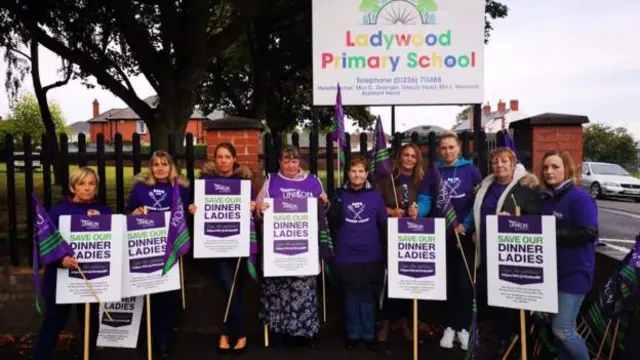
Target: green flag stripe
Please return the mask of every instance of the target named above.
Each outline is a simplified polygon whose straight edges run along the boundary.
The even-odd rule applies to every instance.
[[[56,233],[51,234],[45,239],[38,244],[42,245],[40,246],[45,245],[51,242],[56,242],[62,238],[61,234],[58,232],[54,232]]]
[[[248,266],[248,270],[250,275],[253,279],[257,281],[258,278],[257,271],[254,265],[249,261],[247,262]]]
[[[56,250],[62,242],[63,241],[59,241],[59,242],[45,249],[40,248],[39,250],[39,254],[42,256],[43,256],[51,252]]]
[[[52,236],[48,237],[45,241],[40,242],[38,245],[40,250],[47,250],[51,247],[55,247],[56,246],[62,241],[62,237],[58,234],[57,236]]]

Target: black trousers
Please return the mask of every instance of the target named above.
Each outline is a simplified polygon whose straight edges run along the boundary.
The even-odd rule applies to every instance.
[[[444,327],[451,327],[454,331],[469,330],[471,324],[472,312],[472,302],[473,292],[467,269],[460,250],[457,246],[457,242],[455,237],[452,233],[447,239],[448,243],[447,250],[447,297],[446,312],[443,323]],[[470,235],[460,236],[462,247],[472,277],[473,273],[475,247],[471,239]]]
[[[150,295],[151,309],[151,323],[152,339],[155,346],[166,348],[170,347],[170,344],[173,332],[175,313],[182,310],[179,304],[180,291],[171,291]],[[144,307],[141,324],[140,334],[138,340],[138,347],[146,350],[146,331],[147,327],[146,322],[147,314],[146,297],[143,297]]]
[[[55,296],[46,297],[46,306],[43,321],[38,336],[35,347],[34,356],[34,360],[48,360],[53,358],[53,353],[56,347],[59,335],[65,327],[71,311],[72,307],[76,307],[77,314],[80,325],[82,343],[84,343],[84,332],[85,304],[55,304]],[[99,308],[97,303],[90,304],[90,333],[89,346],[90,358],[94,358],[99,327]]]

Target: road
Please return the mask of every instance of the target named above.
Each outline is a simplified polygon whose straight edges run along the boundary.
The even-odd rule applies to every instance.
[[[618,259],[622,259],[626,253],[632,246],[636,237],[640,232],[640,203],[622,200],[598,200],[599,214],[599,228],[601,241],[608,246],[600,247],[599,251]]]

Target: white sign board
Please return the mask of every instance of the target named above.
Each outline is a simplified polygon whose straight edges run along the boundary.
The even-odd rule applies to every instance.
[[[551,313],[558,313],[558,300],[555,217],[551,216],[498,216],[492,215],[486,217],[487,241],[488,304],[492,306]]]
[[[281,199],[266,198],[269,207],[264,214],[263,272],[265,277],[308,276],[318,275],[320,271],[319,262],[318,229],[317,198],[303,198]]]
[[[200,179],[195,181],[195,204],[197,208],[194,221],[194,258],[217,258],[248,257],[250,249],[250,218],[251,184],[250,180],[230,179]]]
[[[482,103],[484,99],[484,52],[485,0],[312,0],[313,70],[313,95],[314,105],[335,105],[336,87],[340,83],[344,105],[388,105],[461,104]]]
[[[173,266],[166,275],[162,275],[169,226],[170,212],[155,212],[144,215],[126,215],[125,230],[124,262],[122,296],[129,297],[170,291],[180,289],[180,276],[179,267]]]
[[[143,295],[136,297],[129,297],[123,298],[121,302],[105,303],[104,308],[100,307],[99,317],[100,321],[97,342],[97,346],[102,347],[127,348],[136,348],[139,334],[142,312],[144,306]],[[109,313],[111,320],[105,313],[105,308]]]
[[[447,300],[446,254],[446,239],[445,222],[443,218],[388,218],[388,294],[389,298],[429,300]]]
[[[59,224],[59,230],[62,236],[69,244],[74,251],[79,266],[91,285],[91,287],[101,302],[107,302],[120,301],[121,297],[122,283],[123,225],[124,215],[99,215],[95,216],[77,215],[65,215],[60,217]],[[97,301],[79,271],[68,269],[57,269],[56,303],[60,304],[83,303],[93,303]]]

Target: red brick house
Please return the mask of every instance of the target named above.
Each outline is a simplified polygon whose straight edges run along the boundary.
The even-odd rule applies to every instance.
[[[92,142],[96,142],[97,134],[102,133],[105,138],[105,142],[110,143],[114,141],[116,133],[121,133],[124,142],[131,142],[135,132],[140,134],[142,143],[150,143],[150,134],[145,124],[135,112],[130,108],[114,108],[101,113],[98,100],[93,100],[93,117],[87,121],[89,125],[90,138]],[[186,132],[193,134],[195,143],[200,144],[205,143],[205,121],[223,117],[224,113],[216,111],[208,115],[203,114],[200,110],[195,109],[190,118],[187,127]],[[154,107],[157,102],[157,96],[153,95],[143,100]]]

